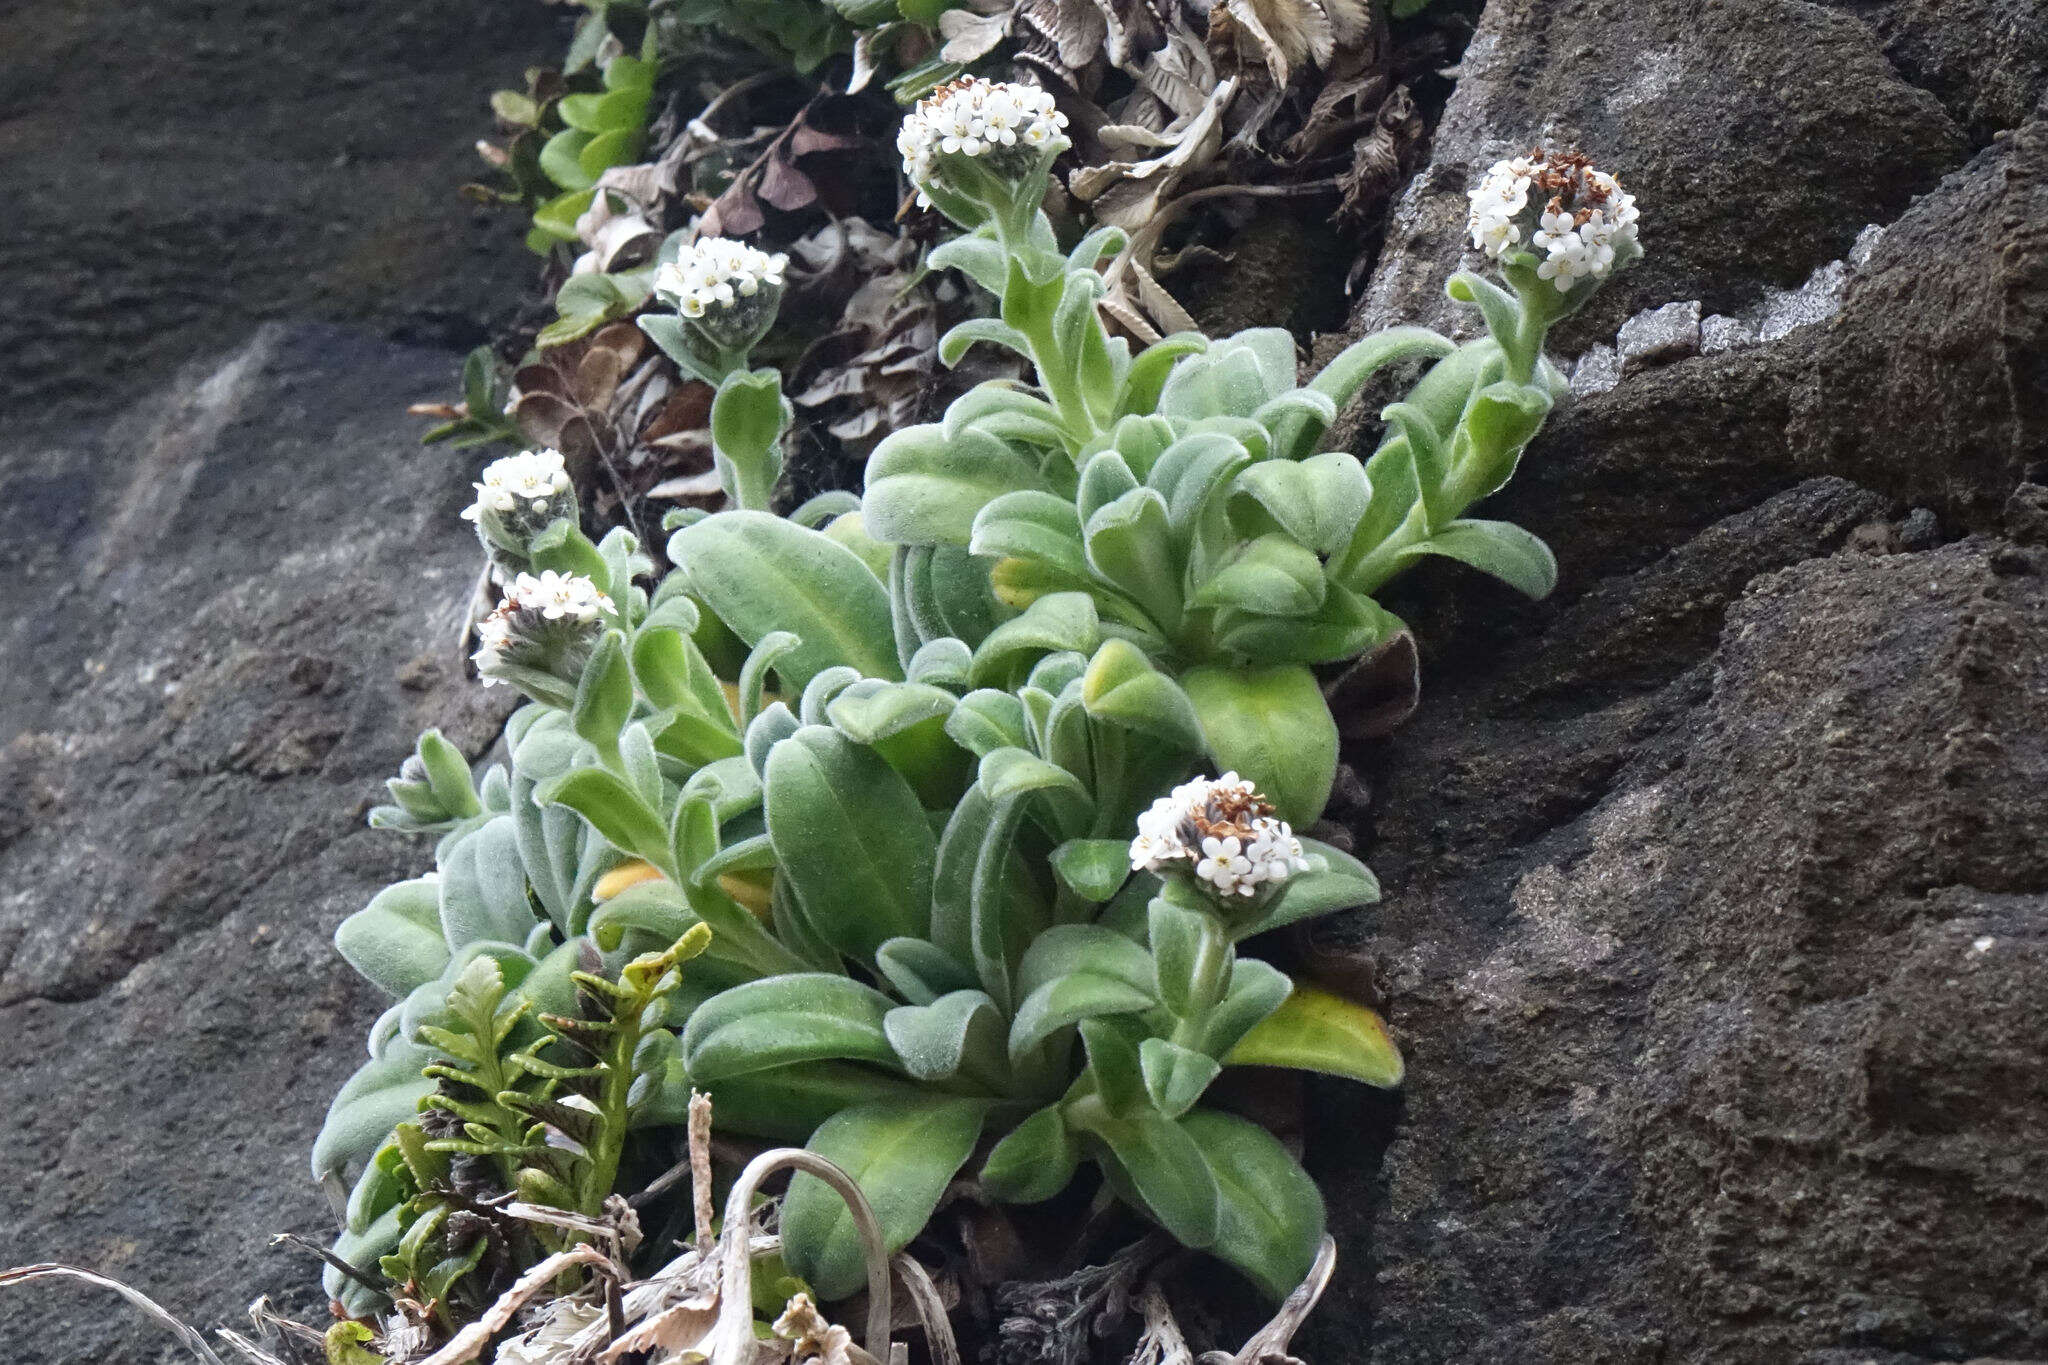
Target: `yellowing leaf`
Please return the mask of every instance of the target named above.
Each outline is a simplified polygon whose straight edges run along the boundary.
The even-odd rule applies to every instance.
[[[1297,983],[1293,993],[1271,1014],[1251,1029],[1226,1056],[1226,1064],[1286,1067],[1345,1077],[1386,1089],[1400,1085],[1405,1065],[1381,1018],[1373,1010],[1320,988]]]
[[[662,873],[645,860],[633,860],[619,866],[601,876],[592,888],[591,897],[594,902],[604,903],[633,886],[649,881],[662,879]]]

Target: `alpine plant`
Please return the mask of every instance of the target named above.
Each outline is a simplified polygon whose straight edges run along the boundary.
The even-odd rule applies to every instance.
[[[1112,1195],[1189,1246],[1210,1250],[1278,1299],[1308,1274],[1325,1226],[1317,1186],[1263,1126],[1204,1102],[1226,1067],[1290,1067],[1394,1086],[1402,1061],[1372,1011],[1294,980],[1255,955],[1264,933],[1379,898],[1370,870],[1314,836],[1337,769],[1337,734],[1323,682],[1404,629],[1374,594],[1402,570],[1432,555],[1465,563],[1540,598],[1556,580],[1551,553],[1526,530],[1468,512],[1504,484],[1566,385],[1541,350],[1546,330],[1639,256],[1635,202],[1581,157],[1540,153],[1496,166],[1474,191],[1471,232],[1499,275],[1455,274],[1448,293],[1481,313],[1487,335],[1462,345],[1415,327],[1363,339],[1302,384],[1287,333],[1177,334],[1138,352],[1102,325],[1098,266],[1123,240],[1101,229],[1063,252],[1040,206],[1064,122],[1044,90],[970,79],[937,90],[907,119],[899,145],[917,189],[961,231],[930,255],[1000,299],[999,315],[962,325],[939,343],[948,364],[975,343],[1006,346],[1031,363],[1035,383],[978,386],[934,423],[894,432],[871,457],[863,499],[796,519],[768,512],[786,414],[778,374],[745,358],[780,299],[780,262],[732,242],[704,241],[665,267],[648,333],[719,387],[712,422],[731,507],[675,526],[662,580],[623,531],[591,544],[546,452],[484,477],[473,519],[510,563],[505,601],[480,630],[479,672],[525,691],[502,763],[477,782],[446,741],[425,737],[377,822],[438,834],[437,875],[390,887],[337,935],[346,957],[398,1001],[372,1033],[372,1061],[337,1099],[315,1158],[319,1174],[351,1194],[346,1259],[376,1266],[446,1197],[435,1164],[394,1146],[415,1109],[484,1104],[473,1087],[448,1096],[450,1069],[522,1077],[469,1141],[501,1162],[498,1185],[591,1208],[590,1172],[660,1171],[675,1156],[692,1089],[710,1093],[724,1130],[807,1145],[856,1176],[893,1252],[908,1245],[963,1176],[971,1198],[1021,1204]],[[779,1222],[789,1267],[825,1302],[864,1284],[860,1242],[843,1202],[808,1174],[793,1180]],[[1399,360],[1427,365],[1365,457],[1323,446],[1339,413],[1375,373]],[[449,1060],[453,995],[486,1034],[507,1017],[503,1064],[479,1044]],[[533,1114],[585,1133],[605,1157],[569,1172]],[[553,1103],[556,1083],[603,1098],[606,1128]],[[482,956],[495,966],[489,993],[463,974]]]

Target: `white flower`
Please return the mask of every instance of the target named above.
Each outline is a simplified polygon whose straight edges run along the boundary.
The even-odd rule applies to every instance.
[[[590,578],[547,570],[538,575],[519,573],[513,579],[498,607],[475,627],[479,646],[472,657],[487,686],[501,681],[494,672],[507,663],[532,668],[559,666],[568,672],[579,665],[597,631],[589,629],[602,615],[614,611],[613,601]]]
[[[1569,153],[1538,153],[1495,162],[1468,193],[1468,227],[1474,248],[1497,261],[1524,244],[1537,256],[1537,277],[1553,282],[1560,292],[1569,292],[1580,280],[1601,279],[1640,257],[1635,227],[1639,216],[1635,201],[1611,175],[1593,168],[1584,157]]]
[[[739,299],[754,299],[766,292],[778,303],[787,264],[786,254],[771,254],[732,239],[717,237],[702,239],[685,248],[676,260],[658,268],[653,285],[656,296],[686,318],[699,319],[717,311],[732,309]]]
[[[572,490],[563,456],[557,449],[528,450],[496,460],[484,469],[481,480],[473,484],[477,497],[461,514],[464,519],[476,523],[488,510],[504,514],[522,510],[522,503],[532,512],[547,511],[555,498]]]
[[[906,176],[919,187],[920,205],[931,203],[922,188],[940,168],[940,157],[979,158],[999,175],[1018,177],[1037,165],[1044,150],[1059,150],[1069,145],[1063,131],[1069,119],[1056,108],[1052,94],[1038,87],[1019,83],[994,83],[978,77],[966,77],[938,88],[906,116],[896,141]],[[1031,155],[1022,157],[1016,151],[1020,146]]]
[[[1251,784],[1232,772],[1215,779],[1195,778],[1155,801],[1138,819],[1138,833],[1129,847],[1132,869],[1158,873],[1176,865],[1191,869],[1197,878],[1220,896],[1252,897],[1263,886],[1274,884],[1309,868],[1302,846],[1285,821],[1278,820]]]

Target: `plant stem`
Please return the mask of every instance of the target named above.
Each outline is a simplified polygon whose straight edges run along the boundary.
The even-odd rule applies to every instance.
[[[1234,949],[1221,916],[1212,911],[1201,915],[1202,935],[1197,950],[1190,987],[1188,1012],[1176,1022],[1170,1041],[1180,1046],[1197,1050],[1209,1016],[1224,997],[1234,963]]]

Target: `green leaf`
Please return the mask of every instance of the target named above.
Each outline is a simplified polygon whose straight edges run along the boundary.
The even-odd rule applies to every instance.
[[[1348,544],[1371,501],[1372,489],[1364,467],[1356,457],[1344,452],[1326,452],[1298,462],[1276,459],[1256,462],[1239,473],[1234,487],[1243,495],[1253,499],[1294,541],[1318,554],[1335,554]]]
[[[960,699],[945,722],[946,733],[960,746],[980,758],[1002,747],[1028,748],[1030,742],[1023,705],[1012,693],[985,687],[970,693]]]
[[[581,155],[592,139],[592,134],[569,127],[555,134],[544,144],[539,154],[539,167],[557,186],[570,191],[591,190],[597,175],[586,172],[580,162]]]
[[[1210,1250],[1249,1276],[1275,1303],[1283,1300],[1309,1275],[1325,1231],[1326,1213],[1316,1184],[1277,1140],[1263,1128],[1244,1119],[1214,1110],[1197,1110],[1181,1120],[1182,1130],[1199,1150],[1219,1195],[1218,1234]]]
[[[1023,955],[1017,975],[1018,990],[1027,994],[1060,977],[1079,972],[1109,976],[1152,999],[1154,988],[1154,968],[1147,950],[1134,940],[1099,925],[1071,924],[1055,926],[1037,936]]]
[[[965,989],[951,992],[927,1004],[901,1006],[890,1011],[884,1021],[885,1031],[905,1070],[918,1081],[940,1082],[959,1075],[999,1088],[1008,1081],[1005,1023],[993,999],[980,990]]]
[[[882,1102],[849,1109],[827,1120],[810,1139],[809,1149],[835,1163],[855,1181],[875,1211],[888,1255],[901,1250],[924,1228],[945,1189],[971,1153],[981,1131],[987,1105],[972,1099],[933,1099],[920,1102]],[[844,1299],[866,1285],[866,1256],[845,1203],[837,1193],[817,1178],[801,1173],[793,1178],[780,1216],[785,1254],[792,1270],[809,1282],[823,1301]]]
[[[1311,382],[1310,387],[1331,398],[1340,413],[1373,374],[1388,364],[1401,359],[1418,356],[1443,357],[1455,350],[1454,343],[1434,332],[1419,327],[1396,327],[1370,335],[1338,354]],[[1319,438],[1321,432],[1306,436],[1311,441]],[[1308,452],[1297,450],[1290,453],[1298,457]]]
[[[1261,960],[1240,958],[1235,962],[1224,998],[1202,1021],[1200,1048],[1208,1056],[1224,1058],[1251,1028],[1274,1012],[1293,990],[1293,984],[1285,974]]]
[[[878,991],[842,976],[822,973],[791,973],[742,984],[713,996],[692,1014],[682,1039],[682,1057],[692,1081],[713,1082],[782,1066],[815,1061],[858,1061],[897,1067],[897,1056],[883,1029],[892,1002]]]
[[[1403,1060],[1379,1016],[1369,1008],[1319,988],[1299,983],[1279,1007],[1245,1034],[1225,1057],[1226,1064],[1285,1067],[1351,1078],[1383,1089],[1400,1085],[1404,1074]]]
[[[1150,414],[1156,410],[1161,390],[1174,366],[1185,356],[1200,354],[1208,348],[1209,340],[1199,333],[1181,332],[1163,338],[1135,356],[1117,398],[1115,409],[1118,416]]]
[[[977,1178],[984,1193],[1001,1202],[1019,1204],[1038,1203],[1051,1198],[1066,1188],[1078,1169],[1081,1147],[1065,1121],[1059,1105],[1053,1104],[1035,1112],[994,1145]]]
[[[587,662],[578,686],[571,719],[577,734],[604,753],[616,754],[621,733],[631,715],[634,699],[632,676],[626,654],[624,633],[618,630],[607,631]]]
[[[858,744],[875,745],[926,721],[950,716],[958,702],[953,694],[941,688],[922,683],[886,683],[869,680],[864,684],[857,684],[832,700],[824,709],[830,722]]]
[[[974,973],[938,945],[923,939],[902,937],[886,941],[876,952],[877,965],[883,977],[905,998],[916,1004],[929,1004],[947,994],[971,989],[975,982]]]
[[[718,386],[711,409],[711,430],[715,452],[733,466],[737,475],[732,491],[742,506],[764,508],[780,465],[776,447],[782,432],[786,407],[782,394],[779,370],[765,368],[751,371],[735,370]]]
[[[1159,999],[1177,1016],[1185,1019],[1195,1012],[1194,992],[1203,954],[1212,930],[1212,916],[1207,912],[1178,905],[1164,895],[1153,899],[1148,908],[1148,938],[1154,970],[1154,989]]]
[[[421,734],[416,750],[435,800],[449,819],[464,819],[480,813],[482,808],[476,796],[468,762],[457,748],[446,740],[438,729],[431,728]]]
[[[1090,518],[1085,529],[1086,558],[1093,570],[1140,605],[1160,628],[1170,631],[1178,627],[1181,611],[1180,574],[1175,558],[1166,499],[1155,489],[1141,486],[1105,505]]]
[[[1146,1090],[1154,1105],[1168,1118],[1179,1118],[1193,1106],[1222,1069],[1215,1059],[1161,1038],[1146,1038],[1140,1045],[1141,1067]]]
[[[1152,666],[1141,650],[1124,639],[1114,638],[1102,642],[1083,675],[1081,701],[1089,716],[1163,741],[1176,749],[1194,753],[1202,751],[1205,742],[1198,715],[1184,688]]]
[[[1006,681],[1019,670],[1019,665],[1047,653],[1071,651],[1087,654],[1095,649],[1101,636],[1094,600],[1082,592],[1051,593],[1034,601],[1023,614],[995,628],[973,654],[972,677],[977,686]]]
[[[1151,994],[1115,977],[1088,972],[1075,972],[1047,981],[1025,997],[1017,1009],[1008,1040],[1011,1059],[1020,1060],[1062,1028],[1099,1016],[1135,1013],[1152,1007],[1155,1003]]]
[[[435,1090],[435,1083],[421,1075],[421,1069],[438,1057],[432,1050],[395,1038],[380,1057],[372,1059],[350,1077],[333,1099],[312,1151],[312,1170],[317,1181],[342,1176],[345,1171],[367,1162],[389,1137],[394,1126],[416,1114],[420,1102]]]
[[[997,318],[974,318],[954,326],[939,341],[938,352],[941,362],[949,368],[955,367],[974,343],[988,343],[1008,349],[1028,361],[1031,357],[1030,343],[1022,332]]]
[[[621,778],[604,769],[582,767],[541,785],[535,796],[543,803],[561,804],[575,811],[616,848],[645,860],[672,874],[673,869],[666,823]]]
[[[923,937],[928,931],[937,840],[911,786],[876,752],[827,727],[810,726],[776,745],[769,757],[764,780],[766,826],[783,872],[801,900],[806,917],[835,949],[870,960],[882,941],[899,936]]]
[[[1380,897],[1380,887],[1375,876],[1365,865],[1341,851],[1311,839],[1303,839],[1304,850],[1314,868],[1290,876],[1257,917],[1238,926],[1233,935],[1239,940],[1312,917],[1376,902]]]
[[[1210,664],[1190,670],[1181,680],[1200,718],[1208,750],[1220,768],[1234,770],[1254,784],[1295,828],[1307,828],[1321,815],[1334,781],[1340,738],[1314,674],[1301,665],[1235,668]]]
[[[1324,599],[1325,581],[1321,562],[1314,553],[1283,534],[1268,534],[1239,546],[1194,593],[1189,604],[1198,607],[1230,607],[1253,613],[1274,616],[1301,616],[1315,611]]]
[[[802,645],[777,662],[777,670],[790,687],[800,690],[817,673],[838,663],[858,668],[864,676],[892,679],[900,677],[887,591],[857,555],[830,538],[764,512],[740,510],[705,518],[677,532],[670,542],[670,555],[683,567],[697,596],[751,646],[778,629],[795,633]]]
[[[897,430],[878,444],[868,460],[862,512],[870,536],[892,544],[969,543],[976,514],[991,500],[1012,490],[1043,487],[1035,464],[1004,442],[970,429],[949,442],[938,425],[920,425]]]
[[[1305,616],[1272,616],[1232,609],[1218,611],[1214,625],[1217,642],[1230,653],[1260,662],[1329,663],[1351,659],[1381,644],[1404,627],[1402,621],[1370,598],[1333,582],[1327,583],[1321,607]]]
[[[1427,540],[1404,552],[1401,559],[1412,560],[1427,555],[1438,555],[1458,560],[1500,579],[1535,600],[1545,597],[1555,588],[1557,573],[1555,558],[1542,540],[1520,527],[1506,522],[1466,519],[1448,523]]]
[[[334,933],[337,951],[364,977],[394,999],[402,999],[414,989],[441,976],[451,957],[441,929],[438,883],[424,878],[395,883],[377,894],[366,907],[345,919]]]
[[[1100,904],[1109,901],[1131,873],[1129,842],[1121,839],[1069,839],[1054,849],[1050,859],[1054,871],[1064,886],[1089,903]]]
[[[1208,1248],[1217,1242],[1221,1216],[1219,1189],[1204,1152],[1184,1126],[1186,1120],[1175,1121],[1146,1106],[1121,1115],[1091,1106],[1073,1106],[1068,1119],[1101,1139],[1126,1187],[1137,1203],[1183,1244],[1195,1248]]]
[[[1037,490],[1018,490],[993,499],[976,516],[969,548],[976,555],[1021,557],[1041,562],[1077,580],[1085,581],[1088,574],[1079,517],[1071,501]]]

